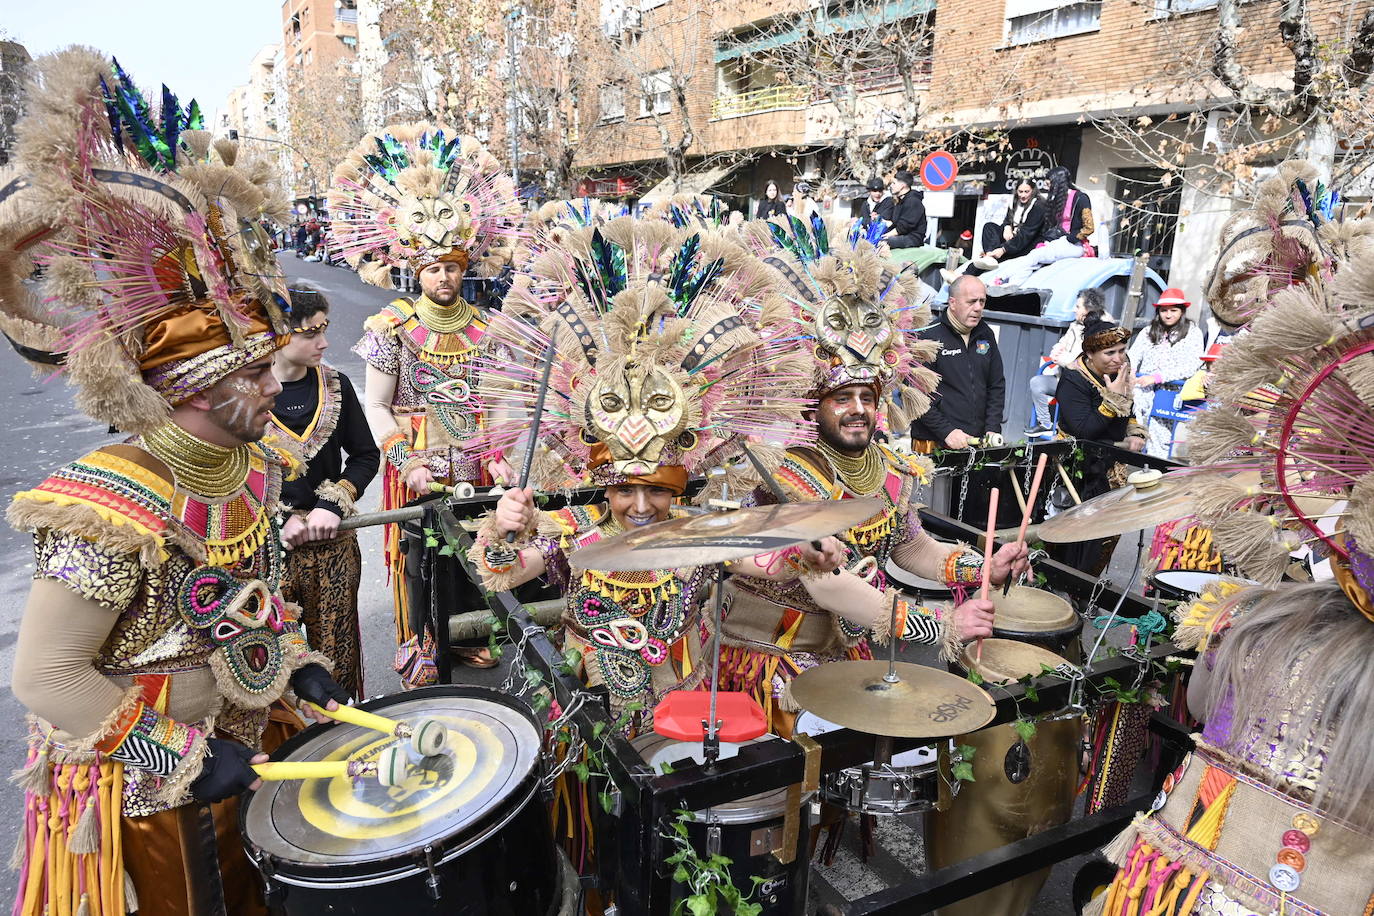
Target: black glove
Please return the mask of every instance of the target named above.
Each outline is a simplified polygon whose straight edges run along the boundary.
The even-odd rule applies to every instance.
[[[259,777],[248,763],[257,753],[239,742],[211,737],[206,739],[208,751],[203,760],[201,775],[192,782],[189,788],[191,795],[199,801],[213,803],[240,794]]]
[[[336,682],[325,668],[318,664],[312,663],[299,668],[290,678],[291,686],[300,699],[325,707],[330,699],[336,700],[341,704],[346,704],[350,698],[348,693]]]

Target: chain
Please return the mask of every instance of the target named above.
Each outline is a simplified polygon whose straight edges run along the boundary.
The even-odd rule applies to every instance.
[[[560,729],[567,728],[568,743],[562,760],[549,769],[543,778],[544,789],[552,789],[557,780],[581,758],[585,746],[578,726],[573,717],[584,703],[587,695],[584,691],[577,691],[572,696],[567,707],[563,710],[559,717],[547,726],[550,734],[556,736]]]
[[[955,517],[963,519],[965,502],[970,482],[971,473],[976,459],[976,450],[970,448],[964,467]]]
[[[530,686],[526,675],[527,669],[523,661],[524,657],[524,651],[532,635],[537,632],[543,632],[543,627],[533,623],[528,626],[522,627],[519,639],[514,643],[511,650],[515,656],[510,667],[508,675],[502,684],[501,691],[508,694],[514,693],[522,695],[528,691]],[[517,677],[520,683],[517,689]]]

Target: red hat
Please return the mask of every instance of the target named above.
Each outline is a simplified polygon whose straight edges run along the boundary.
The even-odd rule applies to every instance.
[[[1225,346],[1230,342],[1228,338],[1215,340],[1200,358],[1203,362],[1212,362],[1219,358]]]
[[[971,241],[973,237],[971,230],[965,229],[959,236],[960,240],[965,241]]]
[[[1178,307],[1186,310],[1191,304],[1180,289],[1172,287],[1164,290],[1153,306],[1157,309],[1168,307]]]

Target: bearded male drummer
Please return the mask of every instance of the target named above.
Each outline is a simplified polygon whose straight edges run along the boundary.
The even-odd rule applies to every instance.
[[[806,244],[754,235],[755,247],[772,244],[778,249],[765,258],[811,324],[815,342],[816,439],[812,445],[791,448],[774,477],[789,500],[829,500],[876,496],[885,503],[882,512],[821,545],[843,551],[845,571],[836,576],[809,572],[790,580],[733,576],[726,584],[720,688],[749,692],[763,705],[776,734],[790,738],[799,708],[790,696],[789,683],[802,671],[831,660],[871,658],[869,640],[884,643],[891,637],[942,647],[943,655],[955,658],[963,642],[992,635],[993,602],[974,598],[947,609],[916,602],[888,584],[884,572],[888,560],[924,578],[945,582],[959,594],[981,584],[984,558],[969,549],[942,544],[925,532],[909,504],[916,486],[931,469],[925,459],[899,455],[873,441],[882,408],[892,428],[906,428],[910,414],[924,410],[936,378],[919,363],[928,348],[911,333],[929,318],[918,280],[884,259],[871,243],[834,225],[828,232],[815,231]],[[1002,546],[992,557],[991,580],[995,585],[1028,569],[1026,546]],[[752,500],[761,504],[776,500],[770,491],[759,489]]]

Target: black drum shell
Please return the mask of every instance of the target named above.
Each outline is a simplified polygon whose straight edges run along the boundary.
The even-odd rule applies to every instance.
[[[304,864],[261,853],[244,833],[246,853],[264,875],[269,906],[288,916],[313,916],[324,913],[369,916],[390,912],[455,916],[543,916],[557,911],[560,901],[558,858],[546,807],[540,796],[540,767],[533,767],[512,793],[461,833],[430,845],[439,898],[435,901],[428,886],[430,876],[423,847],[361,863]],[[431,696],[472,696],[498,703],[537,724],[528,708],[499,692],[478,687],[440,685],[358,703],[359,708],[382,715],[398,699],[413,700]],[[284,742],[272,755],[272,760],[284,759],[329,726],[315,726]],[[241,834],[255,793],[247,792],[240,806]]]
[[[766,879],[749,898],[749,902],[763,905],[762,916],[800,916],[805,913],[808,890],[809,864],[810,804],[802,803],[794,860],[785,866],[772,855],[770,839],[782,836],[786,815],[765,816],[755,822],[720,824],[720,854],[732,860],[729,871],[733,885],[745,894],[753,887],[752,876]],[[708,824],[700,820],[687,823],[689,838],[699,855],[704,855],[707,845]],[[685,885],[674,882],[672,896],[674,902],[688,894]]]

